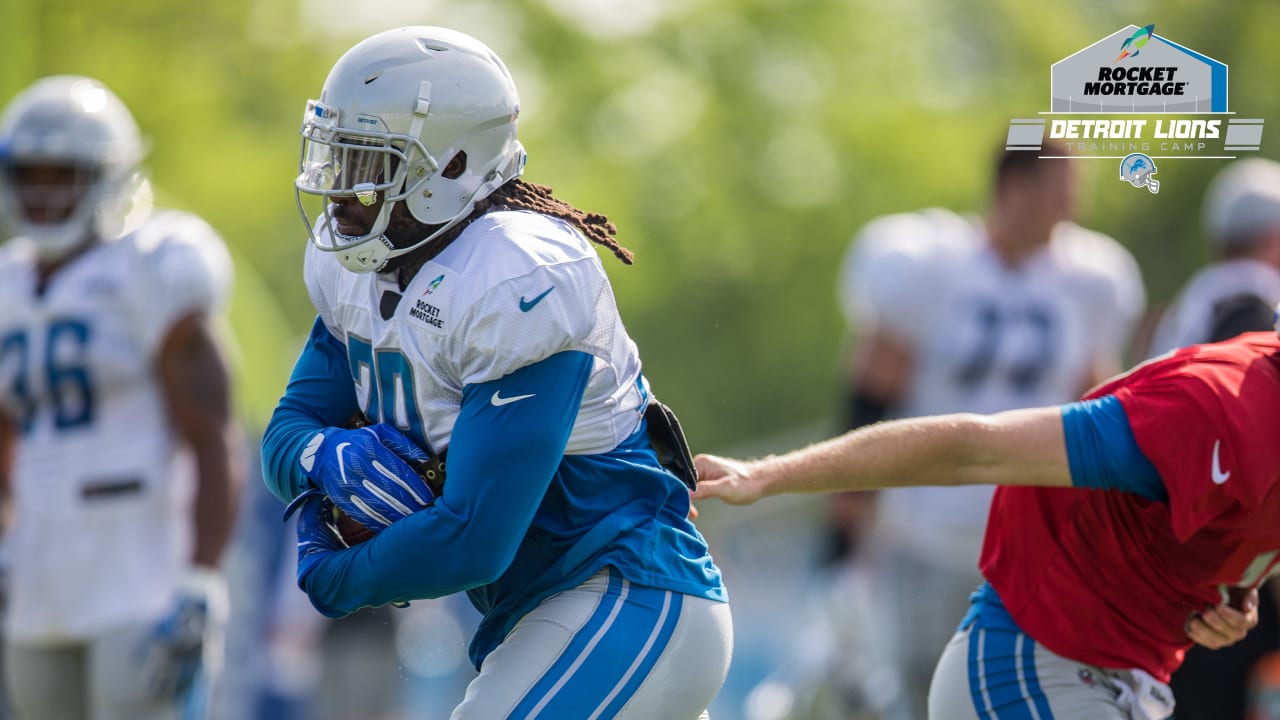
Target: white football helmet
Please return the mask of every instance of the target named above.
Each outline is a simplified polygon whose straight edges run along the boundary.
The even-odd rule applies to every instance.
[[[145,154],[143,141],[133,117],[118,97],[98,81],[80,76],[49,76],[38,81],[16,96],[0,117],[0,220],[11,234],[29,239],[42,259],[55,260],[85,240],[91,230],[108,239],[120,231],[128,205],[142,182],[138,168]],[[74,181],[68,185],[39,185],[18,181],[18,173],[33,166],[58,166],[74,170]]]
[[[300,173],[295,182],[297,203],[313,243],[322,250],[336,253],[343,266],[355,272],[380,271],[390,259],[418,248],[469,215],[476,203],[522,172],[526,154],[517,139],[518,95],[506,66],[491,49],[468,35],[439,27],[406,27],[379,33],[357,44],[339,59],[327,78],[319,100],[308,101],[303,122]],[[362,236],[341,234],[331,211],[334,196],[353,196],[366,207],[377,202],[380,193],[384,200],[372,228]],[[384,235],[393,206],[401,201],[418,222],[442,227],[411,245],[394,246]],[[314,225],[303,203],[303,194],[321,197],[325,208]],[[465,170],[453,177],[444,176],[445,166],[459,153],[465,153]]]

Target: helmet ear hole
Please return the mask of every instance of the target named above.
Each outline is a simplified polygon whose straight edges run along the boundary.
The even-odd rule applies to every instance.
[[[458,151],[450,160],[441,173],[444,178],[449,179],[457,179],[466,171],[467,165],[467,156],[465,151]]]

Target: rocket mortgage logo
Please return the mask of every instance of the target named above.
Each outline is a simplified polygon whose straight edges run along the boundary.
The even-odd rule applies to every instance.
[[[1128,26],[1051,65],[1051,110],[1033,118],[1011,120],[1005,149],[1041,153],[1046,135],[1062,143],[1075,158],[1116,161],[1119,179],[1155,194],[1159,190],[1157,163],[1190,159],[1229,159],[1260,150],[1264,119],[1238,117],[1228,107],[1228,65],[1157,34],[1155,25]]]

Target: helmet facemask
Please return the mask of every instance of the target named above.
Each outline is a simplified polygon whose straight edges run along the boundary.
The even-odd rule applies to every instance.
[[[385,125],[375,118],[361,117],[356,120],[380,130],[354,130],[338,126],[340,112],[312,99],[308,104],[301,131],[302,137],[300,173],[295,182],[297,202],[314,244],[322,250],[338,253],[343,265],[356,272],[379,271],[391,258],[413,248],[398,248],[385,234],[392,209],[436,170],[439,165],[416,138],[386,131]],[[370,227],[360,232],[344,232],[344,221],[335,214],[335,199],[353,197],[364,207],[382,204]],[[307,211],[303,195],[317,196],[324,202],[314,229],[309,220],[317,214]],[[417,180],[407,182],[410,167]]]

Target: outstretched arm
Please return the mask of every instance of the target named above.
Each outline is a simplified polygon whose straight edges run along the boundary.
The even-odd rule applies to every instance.
[[[1072,481],[1067,455],[1061,407],[1046,407],[987,415],[959,414],[901,420],[875,424],[787,454],[745,462],[705,455],[695,457],[700,482],[694,499],[717,498],[736,504],[747,504],[769,495],[784,493],[808,493],[928,485],[1018,485],[1071,487]]]

